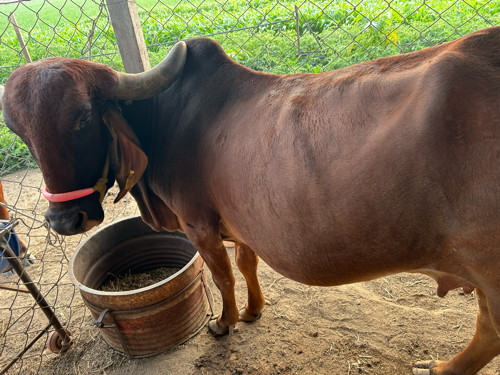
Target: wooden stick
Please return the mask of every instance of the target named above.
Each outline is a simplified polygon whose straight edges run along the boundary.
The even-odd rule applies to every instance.
[[[26,61],[30,63],[32,61],[30,57],[29,52],[25,43],[19,27],[15,18],[14,14],[13,13],[9,16],[9,20],[12,24],[14,28],[18,41],[22,48],[22,51],[24,55]]]
[[[0,289],[25,293],[29,293],[28,289],[25,289],[27,288],[21,286],[17,287],[12,286],[7,284],[0,284]]]

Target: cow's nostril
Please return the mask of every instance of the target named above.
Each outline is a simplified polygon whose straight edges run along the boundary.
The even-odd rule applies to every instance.
[[[87,216],[84,212],[77,210],[71,211],[57,212],[53,212],[49,209],[45,214],[45,218],[49,223],[52,228],[58,233],[64,235],[70,235],[77,234],[81,233],[85,231],[85,221]]]
[[[83,231],[85,230],[85,226],[84,224],[86,216],[86,214],[85,213],[80,211],[80,212],[77,213],[77,219],[75,224],[75,228],[76,230],[80,229]]]

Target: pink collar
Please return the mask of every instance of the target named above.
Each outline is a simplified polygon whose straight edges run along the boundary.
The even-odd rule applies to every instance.
[[[42,187],[41,192],[44,198],[51,202],[64,202],[78,199],[89,195],[95,192],[94,188],[87,188],[68,192],[64,193],[51,193],[47,191],[45,184]]]

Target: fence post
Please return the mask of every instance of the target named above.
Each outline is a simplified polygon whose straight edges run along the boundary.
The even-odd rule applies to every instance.
[[[125,70],[128,73],[137,73],[142,72],[151,68],[144,39],[136,5],[135,0],[106,0],[108,9]]]

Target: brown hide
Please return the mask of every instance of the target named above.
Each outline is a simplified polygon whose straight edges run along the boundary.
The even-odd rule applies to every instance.
[[[145,102],[121,103],[123,122],[118,112],[113,112],[115,123],[129,126],[111,125],[111,141],[123,145],[116,135],[133,132],[125,136],[128,146],[119,148],[124,166],[113,166],[123,191],[128,191],[127,174],[138,160],[140,170],[147,166],[131,190],[145,221],[155,228],[183,229],[207,263],[222,294],[223,313],[208,326],[216,334],[226,334],[240,317],[247,322],[259,318],[265,303],[256,272],[259,257],[284,276],[308,284],[328,286],[360,281],[402,271],[422,272],[436,279],[440,296],[459,286],[469,293],[476,287],[479,305],[477,331],[469,346],[451,360],[418,364],[414,370],[417,375],[474,374],[500,352],[500,277],[497,270],[500,264],[500,163],[500,28],[489,28],[448,43],[409,54],[385,58],[322,74],[275,75],[252,71],[230,60],[215,41],[201,38],[187,41],[187,58],[182,72],[170,88]],[[36,132],[18,112],[22,105],[22,93],[15,84],[25,84],[22,67],[7,83],[4,104],[7,124],[36,152],[42,153],[66,136],[68,144],[105,144],[108,138],[97,130],[106,127],[101,116],[116,103],[99,93],[91,97],[92,107],[99,115],[87,131],[93,134],[91,141],[79,132],[68,134],[61,119],[56,130],[36,117]],[[249,292],[247,305],[238,313],[234,293],[234,277],[222,239],[236,241],[236,264],[245,277]],[[38,157],[44,175],[54,176],[52,186],[73,187],[81,179],[66,177],[54,170],[53,161]],[[62,118],[79,104],[78,100],[59,87],[58,99],[66,94],[75,101],[62,102]],[[70,172],[85,157],[76,151],[64,163]],[[101,161],[87,164],[88,175],[98,176],[103,167]],[[60,206],[60,213],[70,211],[81,202]],[[75,82],[76,92],[85,92],[85,82]],[[41,118],[47,118],[48,109],[39,109]],[[101,67],[79,63],[90,71]],[[52,138],[42,134],[50,130]],[[66,123],[76,125],[66,116]]]
[[[0,183],[0,220],[9,220],[9,214],[7,209],[4,205],[6,204],[3,190],[3,186],[1,182]]]

